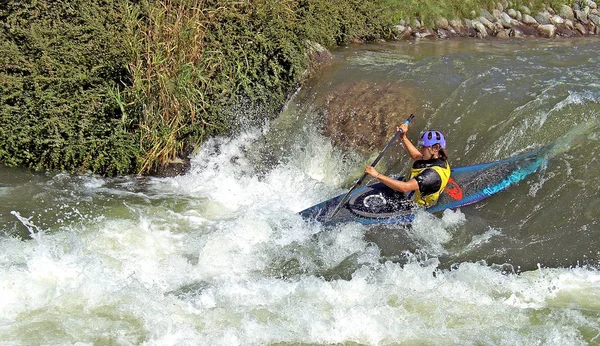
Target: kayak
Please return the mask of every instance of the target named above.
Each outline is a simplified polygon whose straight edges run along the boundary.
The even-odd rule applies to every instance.
[[[446,209],[454,209],[475,203],[490,197],[518,183],[547,163],[552,144],[530,152],[501,160],[451,169],[451,174],[448,184],[435,205],[425,210],[431,213],[442,211]],[[382,183],[377,183],[357,189],[349,196],[344,204],[334,216],[329,217],[347,194],[340,195],[298,212],[303,218],[327,224],[334,224],[346,222],[358,222],[362,224],[409,224],[413,221],[416,208],[424,208],[416,205],[403,193],[392,190]]]

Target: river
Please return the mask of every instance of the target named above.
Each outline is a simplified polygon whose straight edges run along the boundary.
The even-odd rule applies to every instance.
[[[600,211],[600,170],[599,121],[600,115],[599,38],[570,39],[409,41],[352,46],[334,51],[335,61],[294,95],[279,118],[262,126],[248,126],[231,138],[213,138],[192,155],[190,172],[174,178],[110,178],[62,173],[34,173],[26,170],[0,167],[0,343],[4,345],[479,345],[600,345]],[[427,127],[442,129],[448,138],[450,163],[459,166],[501,159],[556,142],[557,149],[546,165],[521,183],[477,204],[433,215],[420,211],[411,227],[379,227],[348,223],[330,227],[303,221],[296,212],[346,191],[369,158],[364,152],[337,144],[323,133],[328,92],[352,80],[367,80],[375,84],[400,83],[413,90],[415,120],[410,137]],[[392,165],[403,167],[409,163],[396,149],[391,149]]]

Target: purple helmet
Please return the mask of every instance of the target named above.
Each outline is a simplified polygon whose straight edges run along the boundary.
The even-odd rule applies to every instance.
[[[423,132],[419,139],[419,145],[425,146],[428,147],[432,146],[435,144],[440,144],[441,148],[445,148],[446,146],[446,142],[444,136],[440,131],[434,130],[428,130],[424,132]]]

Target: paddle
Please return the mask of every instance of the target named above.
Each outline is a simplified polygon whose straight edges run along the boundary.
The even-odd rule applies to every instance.
[[[362,184],[363,181],[367,175],[365,172],[362,176],[348,192],[342,199],[330,215],[329,218],[333,218],[337,214],[341,208],[346,202],[348,198],[351,194],[358,186]],[[380,160],[391,145],[402,132],[401,128],[395,134],[380,153],[376,159],[375,159],[371,165],[374,167]],[[414,117],[412,113],[404,123],[405,124],[409,124]]]

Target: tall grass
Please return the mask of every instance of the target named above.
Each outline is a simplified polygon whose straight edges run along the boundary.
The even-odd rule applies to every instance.
[[[120,103],[126,119],[138,119],[141,156],[138,161],[138,174],[152,172],[170,162],[190,143],[201,143],[206,137],[231,131],[236,125],[240,116],[259,121],[275,116],[289,95],[297,86],[308,65],[305,49],[307,40],[313,40],[330,46],[347,43],[353,38],[369,40],[381,36],[387,25],[373,21],[371,15],[378,7],[376,1],[364,2],[357,0],[286,0],[282,1],[260,0],[249,1],[183,0],[142,0],[139,5],[128,4],[128,43],[134,53],[130,67],[133,85],[123,90]],[[245,114],[234,114],[233,109],[242,109]]]
[[[189,124],[196,124],[200,132],[199,137],[203,137],[221,128],[222,124],[210,118],[207,110],[210,106],[205,98],[205,92],[210,76],[210,67],[203,64],[204,39],[207,23],[210,19],[210,14],[204,6],[204,0],[164,0],[160,1],[142,1],[140,6],[131,5],[127,6],[129,22],[128,31],[129,42],[134,53],[130,67],[133,83],[126,93],[130,107],[124,107],[126,113],[128,108],[140,113],[139,128],[139,138],[142,155],[138,161],[138,173],[145,173],[172,160],[182,151],[184,143],[182,139]]]

